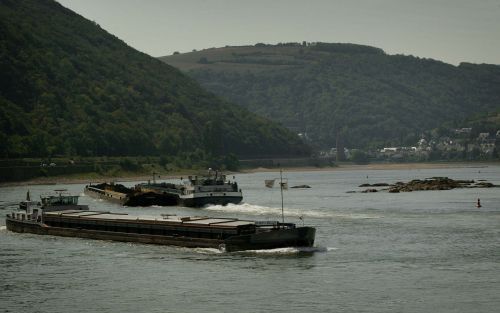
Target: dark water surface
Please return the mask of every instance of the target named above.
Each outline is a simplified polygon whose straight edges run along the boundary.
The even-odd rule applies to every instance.
[[[10,187],[0,188],[0,311],[17,312],[498,312],[500,303],[500,189],[463,189],[392,194],[386,193],[346,193],[363,183],[406,181],[434,176],[447,176],[454,179],[484,179],[500,185],[500,166],[471,167],[425,170],[396,170],[301,172],[285,173],[290,185],[308,184],[312,189],[291,189],[285,192],[285,211],[287,221],[302,224],[298,217],[303,216],[305,223],[317,227],[316,249],[297,249],[292,248],[238,253],[225,253],[212,249],[193,249],[12,233],[5,229],[5,217],[25,195],[28,188],[33,196],[62,187],[80,195],[84,185]],[[235,175],[243,191],[245,204],[207,207],[203,209],[158,207],[142,208],[128,208],[82,196],[80,202],[94,209],[150,214],[208,215],[266,220],[281,219],[279,190],[264,188],[264,179],[277,178],[278,172]],[[475,208],[476,198],[481,198],[482,208]]]

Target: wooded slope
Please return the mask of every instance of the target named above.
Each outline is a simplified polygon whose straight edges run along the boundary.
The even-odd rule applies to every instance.
[[[275,45],[257,44],[253,46],[215,48],[183,54],[176,54],[159,59],[186,72],[209,90],[252,111],[279,122],[295,132],[305,133],[315,143],[325,148],[334,146],[337,133],[344,139],[345,145],[355,148],[365,148],[398,145],[414,145],[422,133],[444,125],[466,127],[465,121],[477,116],[500,111],[500,65],[478,65],[465,63],[455,66],[434,60],[400,55],[388,55],[381,49],[362,45],[325,43],[309,44],[290,43]]]
[[[206,91],[195,81],[169,65],[127,46],[124,42],[100,28],[96,23],[87,20],[52,0],[0,0],[0,143],[0,157],[12,157],[64,155],[100,156],[141,155],[175,155],[186,152],[217,155],[232,153],[242,156],[297,155],[308,154],[308,149],[297,136],[277,124],[230,103]]]

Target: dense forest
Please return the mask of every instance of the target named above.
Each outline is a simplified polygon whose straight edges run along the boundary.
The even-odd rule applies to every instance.
[[[466,63],[455,66],[434,60],[402,55],[389,55],[379,48],[352,44],[314,43],[303,42],[272,45],[259,43],[253,46],[214,48],[182,54],[178,53],[160,59],[167,63],[183,70],[209,90],[252,111],[279,122],[297,133],[302,133],[320,147],[334,147],[338,134],[346,146],[354,148],[373,148],[398,145],[413,145],[424,132],[440,127],[465,127],[473,121],[480,121],[480,117],[495,116],[500,112],[500,66],[483,64],[479,65]]]
[[[202,158],[207,155],[268,156],[294,156],[308,154],[310,149],[293,133],[279,125],[205,91],[198,83],[167,64],[127,46],[124,42],[100,28],[96,23],[87,20],[52,0],[0,0],[0,157],[94,156],[176,155],[190,153]]]

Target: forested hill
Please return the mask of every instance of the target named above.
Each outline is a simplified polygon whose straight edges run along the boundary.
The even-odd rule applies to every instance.
[[[245,156],[266,155],[298,155],[306,153],[308,149],[297,136],[279,125],[206,92],[199,84],[176,69],[154,58],[135,50],[94,23],[50,0],[0,0],[0,157],[10,157],[64,155],[110,155],[175,155],[187,151],[210,155],[232,153]]]
[[[298,132],[306,133],[311,140],[325,147],[334,146],[337,132],[349,147],[378,147],[403,144],[415,144],[422,132],[447,124],[459,126],[476,115],[500,110],[500,66],[467,64],[455,66],[434,60],[400,55],[388,55],[378,48],[351,44],[307,43],[291,43],[275,45],[257,44],[253,46],[215,48],[163,57],[159,59],[186,72],[209,90],[259,114],[266,116]]]

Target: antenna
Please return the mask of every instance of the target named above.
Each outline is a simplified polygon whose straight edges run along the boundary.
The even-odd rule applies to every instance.
[[[284,212],[283,195],[283,183],[282,174],[282,170],[280,167],[280,183],[281,199],[281,204],[282,218],[282,222],[284,225]]]

